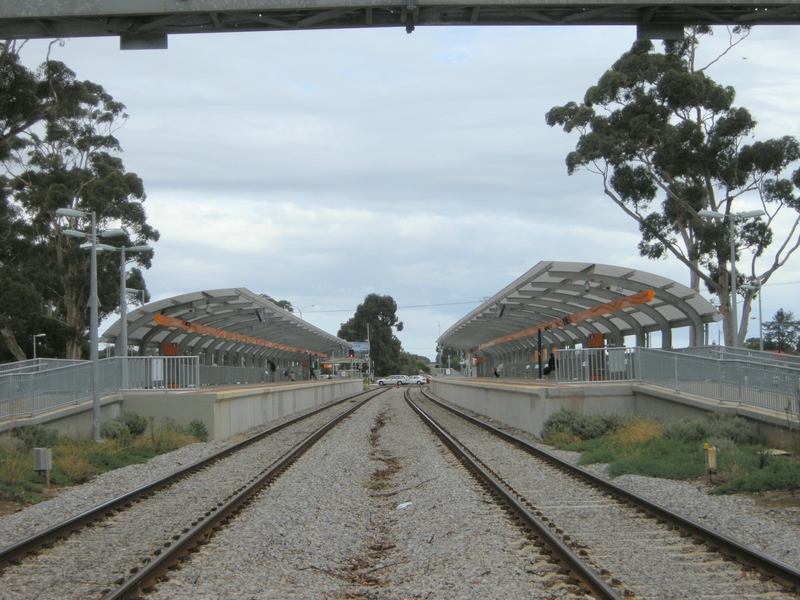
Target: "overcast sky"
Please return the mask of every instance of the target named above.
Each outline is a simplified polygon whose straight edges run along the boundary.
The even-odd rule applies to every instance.
[[[95,81],[126,106],[130,119],[119,133],[126,169],[143,177],[149,221],[162,234],[145,280],[154,299],[205,289],[242,287],[292,302],[309,322],[334,335],[368,293],[389,294],[396,300],[405,329],[398,334],[405,350],[434,358],[436,337],[467,313],[541,260],[587,261],[634,267],[688,283],[688,273],[676,260],[648,261],[637,256],[638,226],[603,197],[600,179],[585,172],[569,177],[563,160],[578,138],[545,125],[544,113],[554,106],[579,99],[635,40],[635,27],[419,27],[409,36],[402,28],[169,36],[169,50],[119,51],[117,38],[71,39],[50,54],[68,65],[79,78]],[[800,133],[800,39],[796,28],[763,26],[708,71],[712,79],[737,89],[737,104],[748,107],[759,122],[757,139]],[[800,316],[800,255],[765,285],[763,304],[765,321],[782,307]],[[47,41],[30,41],[22,51],[23,60],[33,68],[46,57]],[[703,49],[708,57],[728,39],[722,28]],[[757,336],[757,320],[749,335]]]

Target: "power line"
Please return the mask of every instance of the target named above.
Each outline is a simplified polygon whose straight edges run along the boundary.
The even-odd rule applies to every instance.
[[[401,306],[396,309],[401,310],[423,308],[445,306],[451,306],[473,304],[481,304],[480,299],[475,301],[470,301],[447,303],[443,303],[419,305]],[[310,314],[328,313],[355,312],[354,309],[336,309],[332,310],[328,310],[306,311]]]

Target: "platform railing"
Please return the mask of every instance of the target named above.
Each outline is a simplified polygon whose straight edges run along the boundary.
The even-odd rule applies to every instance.
[[[211,366],[200,366],[199,371],[199,381],[201,386],[212,385],[237,384],[250,384],[270,381],[270,377],[265,369],[256,367]]]
[[[598,349],[558,350],[556,376],[557,385],[594,382],[635,381],[708,397],[718,400],[760,406],[792,414],[800,414],[800,369],[780,365],[773,362],[755,361],[751,358],[745,359],[714,358],[698,356],[691,352],[680,352],[641,348],[596,348]]]
[[[13,373],[29,373],[78,364],[85,362],[81,360],[55,359],[50,358],[36,358],[22,361],[0,364],[0,376]]]
[[[715,345],[707,346],[691,347],[677,350],[677,352],[710,358],[738,360],[745,360],[770,364],[792,368],[800,369],[800,356],[768,351],[762,351],[743,348],[735,348]]]
[[[91,361],[81,361],[80,363],[34,372],[8,372],[0,375],[0,418],[28,415],[92,398],[92,384]],[[178,389],[197,388],[199,383],[198,358],[194,356],[180,357],[118,357],[99,360],[99,394],[104,395],[121,390],[162,389]]]

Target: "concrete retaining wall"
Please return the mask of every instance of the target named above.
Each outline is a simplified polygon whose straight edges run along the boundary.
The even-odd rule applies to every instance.
[[[147,418],[153,417],[157,426],[167,416],[184,426],[196,418],[205,424],[212,440],[224,439],[258,425],[263,425],[288,415],[314,407],[363,390],[362,379],[335,380],[324,380],[312,383],[274,384],[261,387],[233,388],[218,390],[171,391],[163,390],[129,391],[101,398],[101,422],[113,419],[124,411],[133,411]],[[17,426],[40,424],[55,428],[62,434],[77,438],[89,438],[92,434],[92,400],[70,405],[32,416],[0,423],[0,435]]]
[[[0,438],[12,429],[29,425],[43,425],[57,430],[60,434],[79,439],[91,438],[93,434],[93,405],[92,400],[88,400],[63,406],[44,412],[25,417],[10,419],[0,422]],[[100,417],[101,423],[115,418],[122,413],[123,394],[113,394],[100,399]]]
[[[714,412],[723,412],[744,417],[756,424],[765,442],[771,443],[788,437],[790,430],[800,431],[800,421],[781,412],[753,406],[719,401],[645,384],[629,383],[612,383],[577,385],[558,387],[510,384],[475,380],[453,380],[434,378],[431,382],[431,391],[436,395],[454,404],[540,437],[545,422],[550,415],[563,409],[569,409],[585,414],[610,413],[624,415],[633,413],[656,419],[664,423],[672,422],[686,417],[703,418]]]

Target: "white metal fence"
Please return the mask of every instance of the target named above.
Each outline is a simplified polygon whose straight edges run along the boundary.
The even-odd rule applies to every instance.
[[[92,366],[90,361],[82,361],[78,363],[39,371],[21,370],[0,373],[0,418],[31,414],[67,404],[78,402],[92,397]],[[117,357],[99,360],[99,386],[101,395],[124,389],[175,389],[196,388],[199,384],[199,373],[197,356],[181,357]]]
[[[800,368],[768,360],[771,353],[761,353],[756,357],[729,352],[716,354],[727,358],[704,356],[696,349],[677,352],[642,348],[599,348],[595,349],[561,350],[557,352],[556,380],[558,385],[574,383],[626,381],[638,381],[721,400],[761,406],[793,414],[800,414]]]
[[[256,367],[209,366],[200,366],[199,371],[199,379],[200,385],[244,384],[266,382],[270,380],[269,375],[265,369]]]

